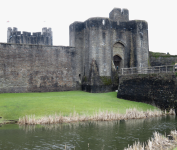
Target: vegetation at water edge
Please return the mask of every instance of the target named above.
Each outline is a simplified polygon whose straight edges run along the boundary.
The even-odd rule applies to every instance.
[[[39,117],[47,115],[52,115],[56,113],[58,114],[62,113],[62,115],[67,116],[74,112],[74,111],[80,115],[91,115],[96,112],[103,111],[110,111],[115,112],[119,111],[119,113],[125,113],[126,109],[133,108],[144,111],[157,109],[157,108],[151,105],[143,103],[131,101],[120,99],[117,98],[117,93],[115,92],[103,93],[89,93],[81,91],[68,91],[66,92],[58,92],[36,93],[8,93],[0,94],[0,118],[1,116],[3,120],[17,120],[21,117],[25,116],[26,115],[34,115],[37,117]]]

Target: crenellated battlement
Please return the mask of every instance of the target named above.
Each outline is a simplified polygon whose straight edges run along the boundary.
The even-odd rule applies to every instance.
[[[51,28],[46,29],[48,28],[44,27],[46,28],[42,28],[42,33],[40,32],[34,32],[32,35],[31,32],[27,32],[23,31],[22,35],[20,30],[19,32],[18,29],[15,27],[13,27],[13,29],[10,27],[8,27],[7,34],[7,43],[12,43],[29,44],[46,45],[53,45],[53,39],[52,32]]]

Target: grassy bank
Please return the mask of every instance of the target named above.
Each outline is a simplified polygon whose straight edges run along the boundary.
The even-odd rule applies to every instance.
[[[66,116],[75,111],[76,112],[80,115],[86,114],[92,114],[99,111],[99,110],[104,111],[111,111],[116,112],[119,110],[120,113],[125,113],[126,109],[131,108],[138,108],[136,109],[145,111],[149,109],[153,110],[157,108],[155,107],[147,104],[136,102],[116,98],[117,93],[116,92],[104,93],[89,93],[81,91],[70,91],[68,92],[59,92],[37,93],[8,93],[0,94],[0,117],[1,117],[6,120],[19,120],[17,119],[26,115],[34,115],[40,117],[40,116],[49,115],[57,113],[61,113]]]

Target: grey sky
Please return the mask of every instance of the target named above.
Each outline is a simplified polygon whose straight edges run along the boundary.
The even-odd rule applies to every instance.
[[[91,0],[87,1],[81,0],[52,0],[48,1],[42,0],[2,0],[0,12],[1,16],[0,22],[1,26],[0,31],[0,42],[7,42],[7,27],[17,27],[19,31],[41,32],[43,27],[51,27],[53,31],[53,45],[60,45],[69,46],[69,25],[75,21],[84,21],[92,17],[109,17],[109,13],[114,7],[121,8],[125,8],[129,9],[129,15],[130,20],[147,20],[149,27],[149,51],[161,52],[173,54],[177,54],[176,48],[177,34],[177,16],[176,18],[177,12],[175,0],[110,0],[105,1],[101,0]]]

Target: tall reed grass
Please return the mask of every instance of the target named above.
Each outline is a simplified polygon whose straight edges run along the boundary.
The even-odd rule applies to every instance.
[[[173,131],[171,131],[170,135],[167,135],[170,137],[166,137],[157,132],[155,132],[153,133],[154,137],[148,140],[146,144],[144,143],[136,142],[132,145],[134,146],[128,146],[128,148],[124,148],[124,150],[170,150],[177,146],[177,131],[175,130]]]
[[[45,116],[38,119],[35,115],[27,116],[27,115],[19,119],[18,123],[21,124],[27,124],[31,125],[40,124],[47,124],[66,123],[74,122],[89,121],[104,121],[119,120],[136,119],[152,117],[165,115],[169,114],[170,115],[175,115],[175,111],[174,110],[170,110],[168,114],[165,110],[165,112],[163,112],[160,110],[155,110],[153,111],[149,110],[145,111],[147,112],[139,111],[135,108],[131,109],[127,109],[125,114],[120,114],[119,112],[115,113],[114,112],[102,111],[94,113],[95,114],[91,116],[85,115],[80,115],[77,113],[76,112],[72,113],[71,112],[69,116],[63,116],[62,114],[56,115],[58,114],[53,115]]]

